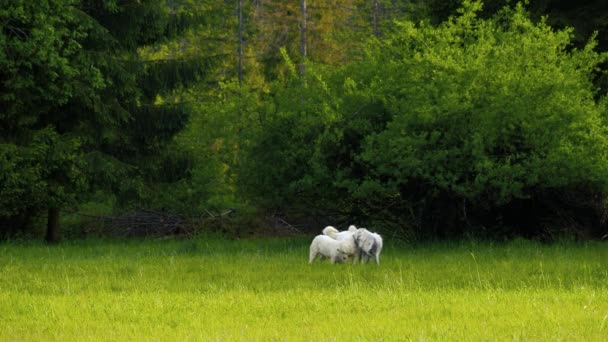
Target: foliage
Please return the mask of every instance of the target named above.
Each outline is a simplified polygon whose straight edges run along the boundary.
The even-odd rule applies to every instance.
[[[0,0],[0,236],[25,228],[40,212],[55,210],[77,207],[103,192],[119,211],[142,207],[195,216],[211,211],[264,214],[265,209],[315,222],[357,222],[380,227],[404,238],[459,236],[465,234],[515,235],[556,237],[563,230],[577,232],[581,237],[604,236],[606,211],[606,56],[594,51],[607,49],[603,1],[589,1],[576,7],[564,0],[532,1],[502,9],[509,1],[422,1],[309,0],[304,12],[299,1],[242,1],[148,0],[144,1],[46,0],[36,2]],[[241,20],[235,13],[238,3],[243,5]]]
[[[0,20],[3,24],[0,39],[0,77],[3,81],[0,87],[0,146],[2,177],[0,189],[0,217],[14,218],[8,221],[16,225],[28,223],[18,217],[30,215],[32,211],[76,202],[78,195],[87,187],[87,179],[83,177],[84,170],[81,139],[76,135],[67,133],[70,125],[66,117],[66,108],[72,99],[88,92],[93,93],[106,86],[99,69],[89,64],[82,54],[82,44],[86,37],[85,25],[79,18],[74,1],[50,0],[34,3],[27,1],[12,1],[8,4],[1,4]]]
[[[607,189],[606,130],[603,105],[594,101],[594,90],[590,80],[593,67],[605,60],[606,56],[593,52],[595,45],[592,40],[583,50],[567,50],[571,38],[570,31],[554,31],[544,23],[532,24],[520,6],[502,12],[493,19],[486,21],[475,19],[474,12],[480,4],[472,3],[463,9],[462,15],[434,28],[426,27],[416,28],[406,23],[400,28],[398,35],[382,48],[385,53],[378,60],[379,73],[385,75],[381,91],[386,94],[393,117],[386,130],[369,138],[362,159],[374,166],[376,184],[380,184],[384,193],[406,199],[421,195],[426,202],[441,198],[458,203],[468,201],[476,208],[494,208],[522,199],[533,198],[547,189],[589,188],[604,195]],[[445,203],[441,203],[445,215],[450,215]]]
[[[554,31],[543,22],[536,24],[530,21],[521,5],[505,9],[491,19],[485,20],[475,16],[481,7],[479,2],[465,2],[460,14],[436,27],[422,23],[418,26],[406,21],[399,23],[394,33],[383,40],[371,43],[367,60],[306,78],[306,83],[293,82],[274,96],[275,111],[264,123],[260,135],[249,152],[257,161],[249,168],[256,171],[255,181],[267,180],[249,187],[279,206],[316,203],[327,211],[346,213],[350,219],[362,217],[367,221],[423,237],[461,235],[472,225],[500,224],[501,216],[514,205],[532,202],[542,203],[547,193],[567,194],[571,191],[584,191],[587,197],[605,196],[608,184],[607,136],[604,103],[594,101],[596,94],[591,81],[593,69],[607,57],[595,52],[593,40],[582,49],[570,49],[571,30]],[[590,209],[600,222],[604,204],[596,202]],[[541,210],[531,214],[536,225],[538,218],[550,214]],[[524,217],[520,217],[524,229],[529,229]]]
[[[0,15],[2,26],[0,63],[3,81],[0,91],[0,99],[3,108],[1,120],[4,177],[14,180],[3,184],[1,197],[8,198],[1,203],[0,215],[12,225],[20,225],[10,217],[48,209],[58,210],[84,199],[91,189],[105,189],[118,194],[122,205],[140,200],[150,183],[174,181],[184,176],[184,171],[162,174],[162,165],[181,163],[180,159],[172,160],[170,150],[172,137],[184,128],[188,118],[188,110],[175,99],[158,101],[159,95],[174,96],[174,90],[198,79],[207,67],[206,62],[185,60],[145,60],[138,49],[184,31],[185,21],[170,12],[163,0],[129,3],[89,1],[50,0],[41,2],[15,1],[3,6]],[[52,223],[49,210],[49,230],[59,228]]]

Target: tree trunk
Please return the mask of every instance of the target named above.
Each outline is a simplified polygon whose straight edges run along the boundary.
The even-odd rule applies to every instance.
[[[243,0],[238,0],[238,8],[237,12],[238,20],[238,77],[239,85],[241,85],[243,77],[243,21],[242,17],[243,5]]]
[[[379,35],[378,23],[379,17],[379,7],[378,0],[373,0],[373,32],[376,37],[380,36]]]
[[[48,210],[47,227],[47,231],[45,240],[49,243],[55,243],[59,242],[60,238],[60,227],[59,220],[60,212],[59,208],[49,208]]]
[[[305,73],[305,60],[307,56],[307,37],[306,39],[307,31],[307,9],[306,0],[301,0],[301,14],[302,16],[300,28],[301,38],[301,44],[300,51],[301,49],[302,62],[300,66],[300,71],[302,75]]]

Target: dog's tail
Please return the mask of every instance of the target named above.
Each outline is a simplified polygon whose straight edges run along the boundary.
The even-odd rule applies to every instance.
[[[323,234],[328,236],[334,239],[336,239],[336,235],[339,231],[335,228],[332,226],[328,226],[322,230]]]
[[[357,231],[357,227],[353,225],[350,225],[348,229],[349,232],[353,232]]]

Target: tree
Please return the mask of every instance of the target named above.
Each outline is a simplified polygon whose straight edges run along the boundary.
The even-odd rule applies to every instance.
[[[163,1],[127,2],[123,3],[91,1],[51,0],[33,4],[26,1],[14,1],[2,6],[1,18],[3,26],[2,39],[3,53],[0,57],[4,82],[0,91],[2,104],[6,109],[2,118],[3,140],[2,157],[5,181],[1,192],[14,196],[3,202],[1,215],[8,218],[23,217],[44,208],[48,210],[47,241],[56,242],[59,238],[59,213],[62,208],[75,202],[93,188],[104,188],[119,192],[124,199],[139,198],[145,194],[146,184],[171,181],[183,176],[184,172],[164,173],[162,169],[183,161],[167,152],[174,135],[184,127],[188,117],[186,109],[175,96],[169,101],[159,100],[161,95],[172,96],[175,89],[197,79],[207,68],[207,60],[141,60],[138,49],[183,32],[193,19],[172,13]],[[22,181],[22,175],[29,177]]]
[[[534,235],[543,232],[542,220],[555,215],[555,206],[565,209],[564,203],[548,203],[547,199],[579,193],[585,198],[604,197],[608,188],[604,174],[608,161],[603,150],[608,141],[604,116],[605,106],[594,100],[595,91],[590,79],[595,66],[605,61],[606,55],[594,52],[595,42],[591,41],[581,50],[570,50],[572,30],[553,31],[544,21],[534,25],[520,4],[513,9],[504,9],[490,20],[479,19],[475,14],[482,6],[476,2],[465,2],[460,14],[435,28],[402,23],[396,34],[381,46],[376,66],[384,82],[379,90],[389,99],[386,103],[392,115],[386,130],[367,138],[361,159],[371,166],[374,176],[361,182],[353,191],[369,188],[371,192],[361,191],[370,198],[390,198],[396,211],[415,212],[419,218],[418,234],[430,236],[462,234],[468,225],[509,224],[517,227],[519,234]],[[597,227],[604,207],[600,200],[588,208],[598,219],[592,225]],[[512,215],[516,208],[537,208],[529,211],[519,210],[519,216]]]
[[[538,208],[548,206],[544,202],[549,193],[587,192],[590,197],[606,193],[606,179],[602,171],[608,166],[603,148],[606,144],[606,127],[602,117],[604,106],[594,101],[594,88],[590,81],[594,66],[605,60],[606,56],[593,51],[595,44],[592,40],[584,49],[569,51],[572,30],[554,31],[543,22],[535,24],[530,21],[520,4],[512,10],[506,9],[490,20],[478,19],[474,13],[480,9],[481,4],[466,2],[461,14],[436,28],[425,26],[418,28],[404,22],[397,34],[382,48],[378,68],[385,64],[383,94],[400,94],[387,104],[394,114],[385,131],[369,138],[362,158],[372,165],[376,175],[372,184],[382,184],[383,191],[410,201],[425,199],[417,211],[426,212],[425,227],[435,229],[429,235],[458,233],[470,219],[478,219],[480,224],[487,224],[481,217],[513,217],[505,213],[524,203],[536,203]],[[531,222],[511,222],[532,234],[538,233],[538,216],[531,212]],[[440,211],[451,225],[432,221]],[[463,215],[468,204],[468,217]],[[602,211],[601,204],[593,208]]]
[[[370,43],[366,60],[335,69],[310,69],[311,77],[306,85],[291,84],[274,97],[274,111],[266,116],[263,129],[247,150],[248,159],[257,177],[245,173],[245,181],[257,196],[272,199],[270,205],[288,207],[304,203],[299,207],[318,209],[392,229],[405,236],[424,238],[461,236],[480,227],[498,227],[491,234],[519,234],[528,236],[555,232],[542,223],[562,217],[557,212],[568,213],[569,218],[593,217],[579,223],[592,231],[601,228],[601,218],[605,209],[602,199],[608,194],[607,160],[608,134],[605,118],[605,97],[598,95],[591,81],[594,67],[605,61],[607,56],[596,52],[593,39],[582,49],[569,49],[573,33],[570,29],[555,31],[544,22],[533,23],[521,5],[504,9],[490,20],[477,17],[482,5],[478,2],[466,2],[458,15],[436,27],[429,24],[403,21],[383,40]],[[573,198],[577,199],[577,207],[570,204]],[[308,101],[298,101],[303,95]]]
[[[83,172],[82,163],[81,138],[65,133],[70,124],[65,121],[66,114],[64,108],[68,107],[71,99],[80,96],[89,96],[105,87],[105,83],[99,69],[91,66],[80,51],[85,36],[85,26],[81,21],[75,8],[76,2],[69,0],[49,0],[35,3],[24,1],[13,1],[2,3],[0,14],[2,29],[0,37],[0,77],[3,81],[0,87],[0,151],[2,167],[0,214],[11,226],[28,223],[30,213],[48,207],[50,231],[46,238],[53,241],[58,235],[54,232],[56,208],[62,204],[74,202],[77,194],[86,186],[86,181],[81,178]]]

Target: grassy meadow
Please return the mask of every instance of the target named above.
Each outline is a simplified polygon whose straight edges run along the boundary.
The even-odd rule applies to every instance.
[[[467,242],[446,244],[402,245],[386,244],[380,265],[307,263],[309,239],[301,238],[229,241],[215,237],[201,237],[193,240],[137,241],[88,241],[68,242],[55,246],[26,242],[0,243],[0,341],[86,340],[221,341],[323,340],[328,341],[429,340],[555,340],[605,341],[608,334],[608,243],[558,243],[550,246],[521,240],[502,244]]]

